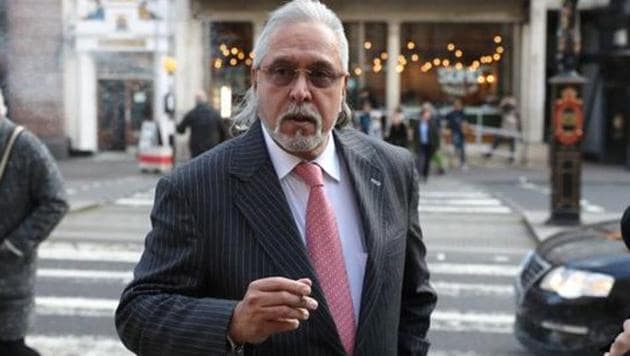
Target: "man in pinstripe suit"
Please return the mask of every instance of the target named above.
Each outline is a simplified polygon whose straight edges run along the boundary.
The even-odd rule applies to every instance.
[[[209,355],[235,353],[254,355],[426,355],[428,348],[426,334],[437,297],[430,286],[418,216],[418,184],[412,156],[405,150],[368,137],[345,126],[349,110],[345,101],[348,61],[348,43],[337,15],[315,0],[293,0],[272,13],[255,46],[252,85],[235,120],[250,127],[246,134],[214,148],[159,181],[152,216],[153,227],[146,240],[146,247],[129,286],[124,290],[116,315],[116,327],[125,346],[141,355]],[[316,172],[319,180],[311,185],[300,167]],[[324,252],[316,246],[327,243]]]

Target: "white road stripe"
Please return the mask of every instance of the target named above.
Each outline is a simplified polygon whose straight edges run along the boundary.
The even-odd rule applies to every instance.
[[[54,248],[46,247],[40,249],[38,253],[39,258],[43,259],[58,260],[81,261],[91,261],[114,262],[136,263],[140,260],[141,252],[139,251],[121,250],[105,250],[93,249],[93,250],[70,248]]]
[[[498,247],[463,246],[441,245],[434,245],[429,242],[427,244],[430,252],[458,252],[463,253],[486,254],[506,254],[521,255],[525,256],[530,250],[530,248],[520,248]]]
[[[431,274],[450,275],[475,275],[512,277],[516,276],[519,270],[519,266],[515,265],[484,264],[467,264],[445,263],[429,263],[429,270]]]
[[[472,206],[468,207],[464,206],[444,206],[436,205],[428,206],[420,204],[419,209],[420,212],[433,213],[452,213],[475,214],[508,214],[513,213],[511,209],[505,206],[487,206],[489,207],[481,206]]]
[[[114,312],[118,304],[118,300],[110,299],[86,298],[62,297],[54,297],[36,297],[36,311],[37,315],[47,315],[79,317],[98,317],[113,318]]]
[[[419,199],[420,205],[443,205],[466,206],[502,206],[501,200],[488,198],[484,199],[423,199]]]
[[[130,272],[113,271],[95,270],[69,269],[53,269],[41,268],[37,270],[37,276],[44,278],[53,278],[76,279],[99,280],[117,280],[124,283],[130,282],[134,274]]]
[[[84,356],[129,356],[133,355],[130,351],[126,350],[119,340],[111,337],[99,336],[87,336],[83,335],[79,336],[71,335],[58,336],[36,335],[31,335],[26,337],[26,343],[32,346],[41,352],[43,356],[75,356],[79,355]]]
[[[474,283],[457,283],[436,281],[431,283],[433,287],[437,290],[439,296],[443,296],[458,297],[463,295],[468,296],[511,296],[515,293],[512,285],[497,285]]]
[[[488,193],[475,191],[475,192],[468,191],[464,192],[464,191],[460,192],[456,191],[420,191],[420,198],[492,198]]]
[[[431,314],[431,331],[461,332],[473,332],[494,333],[511,334],[513,331],[514,316],[512,314],[494,313],[464,312],[452,310],[443,311],[437,310]]]
[[[117,200],[116,199],[115,204],[119,205],[130,206],[152,206],[154,202],[155,201],[151,198],[122,198]]]

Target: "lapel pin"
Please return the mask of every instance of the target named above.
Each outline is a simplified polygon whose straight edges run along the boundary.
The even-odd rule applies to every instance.
[[[372,183],[377,186],[379,187],[381,186],[381,182],[377,180],[374,178],[370,178],[371,183]]]

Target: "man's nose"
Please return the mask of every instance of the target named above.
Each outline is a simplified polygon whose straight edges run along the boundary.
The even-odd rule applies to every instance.
[[[311,101],[311,92],[307,76],[307,74],[303,72],[298,72],[296,77],[291,84],[290,93],[290,98],[294,101],[298,102]]]

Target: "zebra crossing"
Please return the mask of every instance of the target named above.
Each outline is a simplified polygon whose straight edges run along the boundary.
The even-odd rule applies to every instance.
[[[432,276],[432,283],[439,296],[438,306],[433,314],[429,337],[433,345],[429,355],[441,356],[454,355],[528,355],[521,350],[512,336],[513,310],[513,294],[512,285],[521,259],[530,246],[521,242],[507,241],[495,231],[513,237],[517,218],[509,212],[495,212],[437,211],[435,207],[465,207],[476,210],[482,207],[508,208],[488,193],[469,187],[422,186],[420,206],[421,222],[428,251],[427,259]],[[36,304],[36,321],[26,341],[41,351],[44,356],[106,355],[116,356],[131,355],[118,340],[114,327],[113,317],[121,291],[132,277],[132,270],[141,255],[144,237],[149,228],[149,216],[154,194],[152,190],[134,194],[99,208],[70,215],[40,248]],[[508,352],[487,350],[487,346],[498,341]]]
[[[459,182],[455,182],[448,179],[440,179],[437,183],[431,182],[427,185],[422,185],[420,189],[419,208],[420,213],[455,214],[509,214],[513,213],[512,209],[487,191],[480,189],[470,185],[463,185]]]

